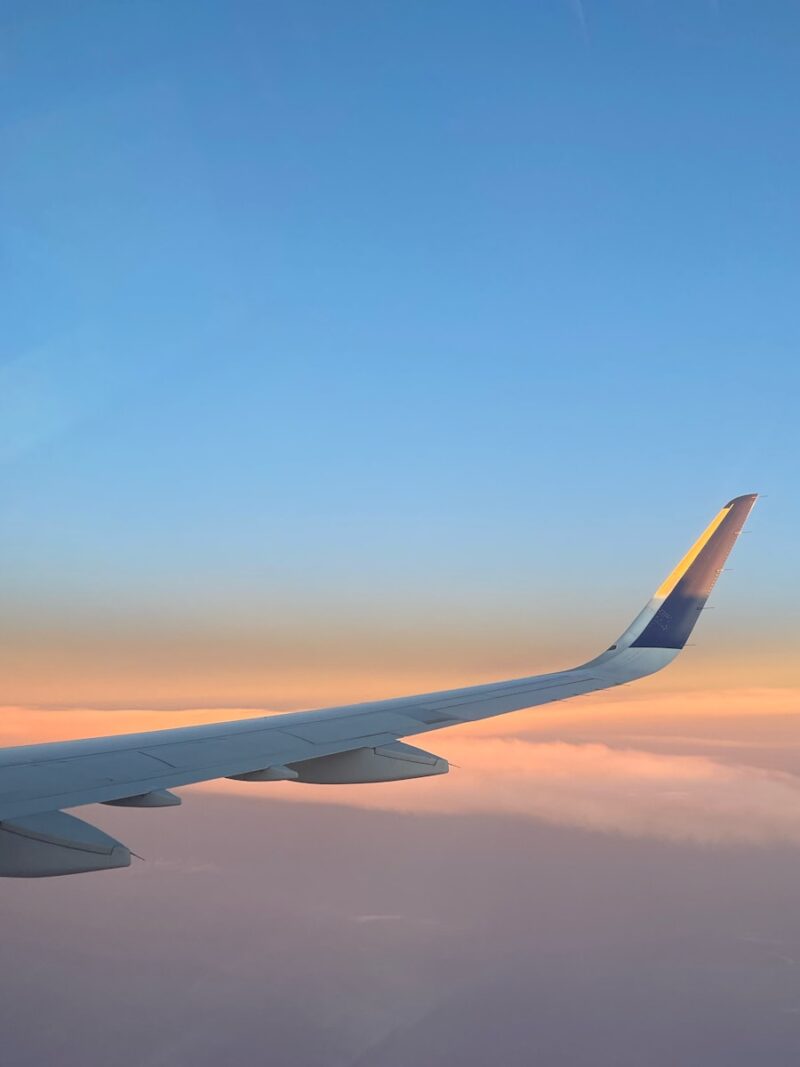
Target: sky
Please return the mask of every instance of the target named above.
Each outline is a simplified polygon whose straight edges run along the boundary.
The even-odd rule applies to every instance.
[[[800,843],[800,692],[797,529],[798,365],[800,12],[792,2],[581,0],[403,2],[8,2],[0,5],[0,553],[0,744],[15,744],[239,717],[455,686],[573,665],[609,646],[723,503],[742,492],[763,494],[694,638],[671,670],[629,689],[422,740],[459,765],[446,779],[363,789],[217,786],[188,790],[185,808],[160,814],[91,811],[149,860],[128,872],[1,889],[0,905],[15,937],[0,1001],[6,1029],[47,1003],[53,1024],[16,1026],[14,1062],[104,1063],[110,1036],[127,1026],[136,1037],[122,1066],[221,1062],[213,1040],[181,1046],[181,1024],[224,987],[216,1030],[248,1052],[270,1046],[285,1064],[405,1064],[435,1045],[439,1063],[486,1063],[485,1034],[508,1034],[506,1062],[590,1063],[641,1063],[642,1042],[670,1041],[705,1064],[752,1063],[752,1046],[726,1020],[773,1044],[776,1065],[797,1048],[796,921],[792,912]],[[187,978],[198,965],[215,976],[207,985]],[[585,984],[600,971],[611,976],[603,992]],[[98,1011],[107,1037],[90,1035]]]

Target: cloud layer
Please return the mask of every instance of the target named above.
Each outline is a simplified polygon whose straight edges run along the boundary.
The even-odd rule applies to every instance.
[[[364,786],[308,787],[288,783],[277,787],[281,799],[421,813],[464,815],[474,813],[504,814],[597,831],[681,841],[757,843],[784,842],[800,845],[800,779],[788,774],[745,765],[724,764],[701,756],[664,755],[632,749],[615,749],[603,744],[535,743],[512,739],[493,738],[438,745],[456,765],[447,778]],[[241,785],[220,781],[201,788],[246,792]],[[264,797],[278,795],[262,791]]]

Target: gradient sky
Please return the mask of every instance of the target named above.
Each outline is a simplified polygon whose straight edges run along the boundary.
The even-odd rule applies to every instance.
[[[606,646],[721,504],[737,492],[767,492],[717,603],[737,605],[705,628],[708,650],[733,639],[787,656],[797,633],[797,325],[798,39],[800,18],[794,5],[678,4],[336,4],[193,3],[4,4],[3,121],[4,344],[0,371],[4,661],[8,702],[269,703],[273,637],[297,650],[297,667],[347,661],[349,674],[392,671],[427,657],[454,675],[508,673]],[[191,685],[198,658],[212,677]]]
[[[423,884],[463,906],[459,923],[481,922],[482,906],[457,870],[415,859],[415,835],[428,859],[454,826],[474,866],[495,865],[485,905],[519,914],[507,880],[520,873],[497,842],[522,837],[557,863],[542,909],[559,909],[559,879],[599,880],[635,914],[633,941],[609,937],[593,960],[627,988],[669,940],[666,927],[704,927],[712,940],[652,987],[675,989],[706,966],[734,976],[708,994],[718,1024],[703,1063],[752,1063],[722,1023],[752,1001],[731,954],[727,935],[798,942],[788,903],[800,846],[800,690],[797,529],[800,233],[800,8],[787,2],[571,0],[404,3],[38,2],[0,5],[0,212],[3,336],[0,346],[0,743],[15,744],[391,695],[566,666],[607,647],[726,499],[751,491],[764,493],[692,645],[670,671],[625,692],[430,740],[464,770],[445,781],[331,794],[274,787],[274,820],[314,839],[315,813],[339,840],[355,817],[376,863],[395,863],[387,837],[400,832],[407,864],[386,906],[379,876],[365,906],[390,920],[355,924],[401,954],[408,929],[390,916],[412,914],[427,973],[449,976],[469,963],[455,923],[444,942],[424,935],[447,917],[407,903]],[[32,990],[52,1005],[62,973],[87,967],[86,997],[101,1001],[110,957],[84,958],[80,935],[112,886],[117,906],[142,910],[119,930],[115,952],[133,952],[141,1018],[154,1020],[146,979],[154,976],[136,933],[174,893],[190,902],[179,938],[164,941],[180,982],[193,944],[230,896],[240,918],[224,973],[232,991],[252,989],[256,964],[244,933],[265,910],[280,923],[291,879],[317,884],[322,871],[269,824],[281,885],[240,860],[263,805],[202,789],[160,825],[185,826],[186,848],[132,814],[98,815],[152,858],[152,874],[98,876],[84,902],[85,879],[2,893],[21,945],[2,1009],[21,1019]],[[479,982],[419,1029],[410,955],[400,978],[380,969],[381,947],[321,926],[326,967],[356,998],[337,1008],[312,968],[315,930],[303,939],[305,897],[291,911],[297,958],[284,999],[272,989],[269,1018],[303,1026],[307,1045],[284,1064],[411,1063],[417,1039],[476,1048],[474,997],[496,1003]],[[557,1033],[571,999],[583,998],[579,942],[547,947],[496,919],[497,946],[520,945],[505,971],[503,950],[485,948],[497,990],[508,990],[557,972]],[[81,1030],[65,1047],[30,1029],[19,1039],[15,1062],[107,1063]],[[673,860],[698,895],[693,918],[678,901],[662,928],[639,863],[662,875]],[[585,1062],[535,1026],[506,991],[496,1007],[515,1035],[506,1063],[541,1039],[556,1064]],[[660,1013],[625,1040],[624,1010],[604,1005],[618,1038],[608,1063],[640,1063],[644,1038],[659,1042]],[[206,1062],[167,1027],[123,1066]],[[734,869],[750,885],[758,862],[769,882],[757,901],[736,898],[718,924],[713,907]],[[236,1010],[233,991],[221,1032],[246,1032],[242,1050],[264,1049],[253,1005]],[[773,979],[783,998],[775,1053],[798,1045],[787,969]],[[324,853],[325,877],[344,887],[361,858]],[[753,1033],[768,1033],[775,992],[767,981],[756,999]],[[692,1005],[678,998],[675,1034],[700,1048]],[[103,1006],[110,1034],[124,1023],[113,988]],[[621,890],[612,873],[620,859],[639,874]],[[55,957],[33,952],[41,919]],[[336,1057],[324,1059],[325,1034],[336,1033]],[[60,928],[66,898],[75,924]]]

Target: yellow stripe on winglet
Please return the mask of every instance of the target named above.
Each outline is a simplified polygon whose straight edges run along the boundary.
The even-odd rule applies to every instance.
[[[657,598],[666,598],[685,574],[722,522],[730,510],[730,506],[725,506],[716,516],[694,544],[656,591],[654,595]]]

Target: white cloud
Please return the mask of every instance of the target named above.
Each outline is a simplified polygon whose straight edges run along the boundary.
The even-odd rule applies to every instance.
[[[436,814],[493,813],[541,820],[549,823],[635,837],[652,837],[678,841],[748,843],[785,842],[800,846],[800,778],[749,766],[722,764],[702,756],[664,755],[630,749],[618,750],[602,744],[534,743],[514,739],[496,738],[467,741],[462,738],[439,749],[462,767],[443,778],[366,786],[308,787],[287,782],[249,794],[301,802],[346,804],[358,807]],[[244,790],[234,783],[211,783],[207,788]]]

